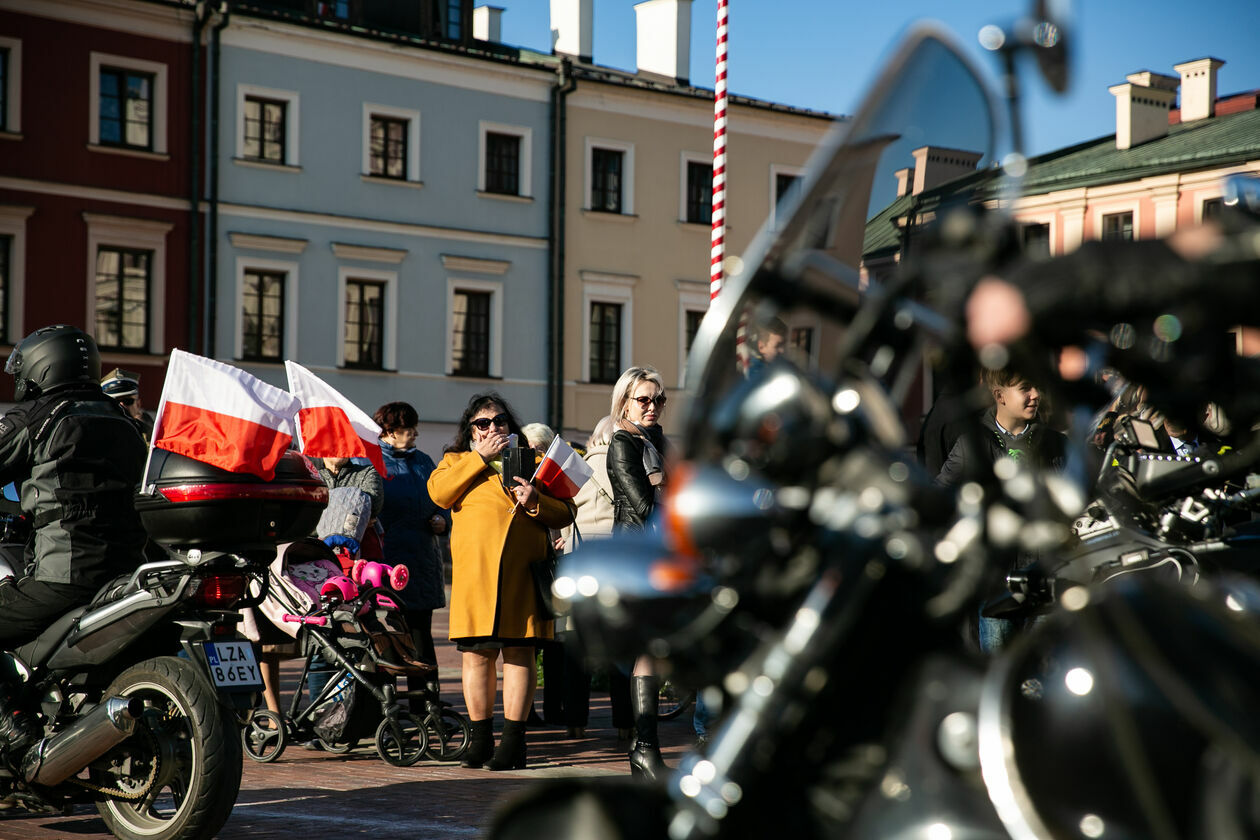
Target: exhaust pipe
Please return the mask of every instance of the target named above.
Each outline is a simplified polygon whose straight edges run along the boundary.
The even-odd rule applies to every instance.
[[[143,702],[139,697],[127,698],[116,696],[105,700],[64,731],[45,738],[26,752],[22,762],[21,773],[26,782],[49,786],[57,785],[79,772],[131,735],[144,708]]]

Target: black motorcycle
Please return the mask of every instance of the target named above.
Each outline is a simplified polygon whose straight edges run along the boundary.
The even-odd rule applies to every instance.
[[[499,814],[490,834],[498,840],[533,837],[804,838],[1240,838],[1260,836],[1260,617],[1260,593],[1251,582],[1223,576],[1201,586],[1166,585],[1158,575],[1116,575],[1103,588],[1080,584],[1056,598],[1060,607],[994,659],[979,655],[967,631],[992,587],[1030,554],[1059,558],[1093,493],[1083,437],[1073,440],[1063,473],[1040,473],[1009,459],[955,491],[938,487],[910,456],[907,428],[919,416],[925,376],[956,377],[963,392],[974,386],[975,364],[1037,372],[1074,419],[1091,417],[1104,401],[1090,374],[1103,362],[1152,389],[1152,400],[1175,407],[1219,400],[1240,429],[1259,419],[1257,370],[1239,366],[1246,388],[1196,375],[1200,345],[1188,340],[1160,358],[1117,347],[1083,374],[1060,378],[1046,361],[1053,348],[1034,310],[1032,332],[1019,344],[973,350],[964,333],[964,307],[981,277],[1023,270],[1016,232],[1002,211],[1017,195],[1022,158],[999,146],[995,101],[965,57],[940,32],[920,29],[897,54],[854,119],[839,127],[811,163],[786,226],[763,230],[700,326],[687,381],[698,383],[684,441],[687,461],[674,469],[658,533],[600,541],[564,558],[555,584],[590,655],[624,660],[645,649],[660,658],[672,682],[697,686],[720,722],[702,753],[689,754],[661,788],[620,781],[566,781],[536,789]],[[747,378],[736,363],[743,325],[771,316],[819,324],[815,355],[780,361]],[[924,146],[979,154],[979,167],[944,190],[895,197],[885,193]],[[1014,48],[1028,45],[1054,84],[1062,84],[1065,33],[1038,3],[1033,18],[1004,36],[1008,94],[1014,93]],[[1254,440],[1216,463],[1216,478],[1236,481],[1260,466],[1260,446]],[[1240,221],[1230,265],[1260,266],[1254,221]],[[1085,253],[1040,264],[1068,288]],[[1239,313],[1203,311],[1202,329],[1227,328]],[[1217,280],[1218,262],[1185,269],[1199,283]],[[1115,263],[1140,281],[1143,264],[1121,249]],[[1174,493],[1185,473],[1151,483],[1151,492]],[[872,268],[881,252],[896,264],[885,274]],[[1175,286],[1140,302],[1155,307]],[[1078,324],[1056,322],[1059,337]]]
[[[16,774],[0,768],[0,793],[22,808],[11,811],[62,812],[79,803],[94,803],[109,830],[121,840],[198,840],[214,836],[232,812],[242,777],[240,721],[254,706],[263,683],[253,645],[236,628],[252,581],[260,581],[265,593],[267,568],[278,544],[310,533],[327,501],[327,488],[305,459],[293,452],[285,455],[272,482],[223,471],[171,453],[156,450],[150,474],[156,479],[135,501],[151,541],[144,565],[103,587],[91,604],[68,612],[32,642],[6,654],[23,680],[21,691],[26,707],[40,712],[45,736],[23,754]],[[7,537],[21,537],[21,513],[11,509],[5,516]],[[21,544],[5,546],[8,557],[21,559]]]

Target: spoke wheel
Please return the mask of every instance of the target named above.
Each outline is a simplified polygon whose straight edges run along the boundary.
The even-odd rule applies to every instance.
[[[107,755],[104,762],[95,762],[90,774],[93,785],[145,792],[133,799],[107,798],[96,805],[109,831],[121,840],[200,840],[214,836],[228,819],[238,794],[242,772],[241,745],[232,716],[219,705],[215,690],[190,661],[174,657],[160,657],[139,663],[120,674],[106,690],[105,696],[139,697],[145,705],[135,733]],[[145,789],[144,782],[153,775],[153,783]]]
[[[261,710],[254,713],[241,731],[242,746],[245,753],[252,760],[262,763],[274,762],[280,757],[288,743],[288,735],[283,719],[276,713],[269,710]]]
[[[394,766],[412,766],[424,756],[428,746],[426,728],[417,718],[408,714],[401,714],[395,717],[385,717],[376,730],[375,743],[377,751],[383,761]]]
[[[425,755],[434,761],[455,761],[461,759],[468,748],[470,737],[470,725],[463,715],[451,708],[443,708],[439,711],[435,710],[427,715],[424,722],[427,736],[427,747]]]

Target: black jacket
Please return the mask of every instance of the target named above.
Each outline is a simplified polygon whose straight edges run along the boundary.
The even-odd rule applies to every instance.
[[[978,427],[970,434],[964,434],[956,441],[936,479],[937,483],[944,486],[958,486],[969,480],[985,482],[991,480],[993,467],[999,458],[1006,456],[1025,461],[1038,470],[1061,470],[1064,466],[1066,451],[1066,436],[1040,422],[1033,421],[1021,435],[1013,436],[1000,429],[995,422],[995,411],[991,408],[975,423]],[[979,452],[974,448],[978,442]]]
[[[134,423],[119,405],[94,385],[61,390],[17,405],[0,419],[0,483],[14,482],[19,489],[22,512],[32,519],[34,531],[25,551],[28,576],[47,583],[97,587],[121,573],[132,571],[141,563],[146,535],[132,500],[142,477],[147,449]]]
[[[644,437],[619,428],[614,433],[608,448],[607,461],[608,477],[613,490],[614,530],[641,529],[650,517],[655,507],[656,499],[656,490],[649,480],[643,461]],[[664,437],[658,425],[648,429],[649,438],[658,451],[664,454]]]

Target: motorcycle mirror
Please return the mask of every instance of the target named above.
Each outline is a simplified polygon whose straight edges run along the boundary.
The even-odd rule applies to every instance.
[[[1056,93],[1065,93],[1070,82],[1069,63],[1070,55],[1068,33],[1071,17],[1070,0],[1035,0],[1031,22],[1030,42],[1037,60],[1039,70],[1043,78]]]

